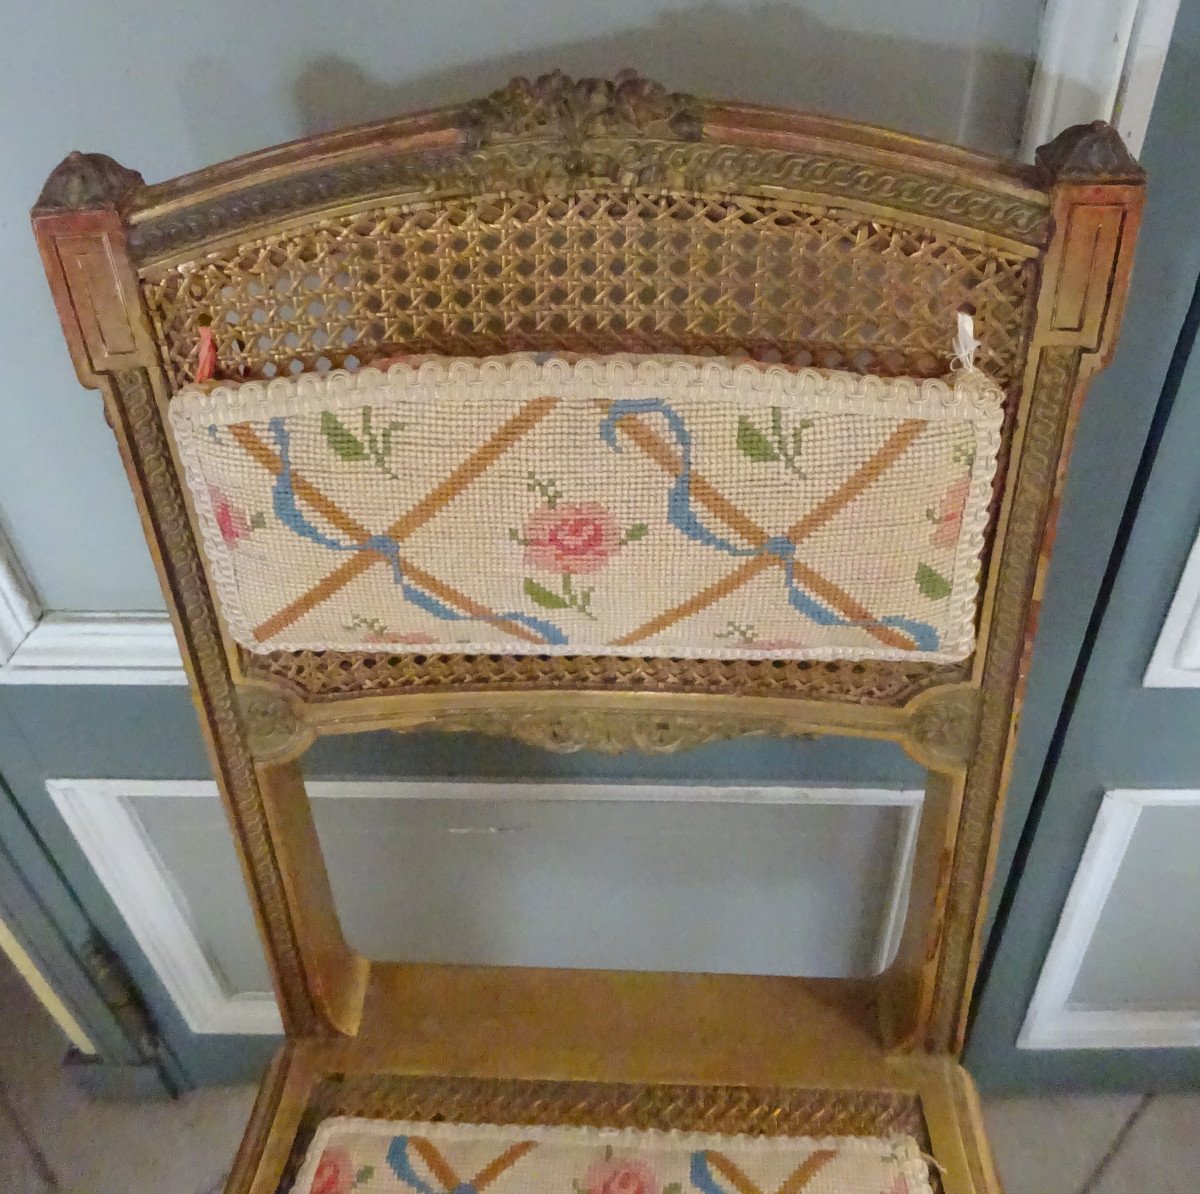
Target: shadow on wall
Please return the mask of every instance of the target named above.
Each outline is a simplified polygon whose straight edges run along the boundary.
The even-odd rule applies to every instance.
[[[1016,152],[1034,60],[1031,56],[983,46],[937,46],[891,37],[877,37],[833,26],[782,0],[747,9],[716,3],[658,14],[652,23],[577,43],[548,46],[445,69],[393,84],[371,77],[358,64],[336,54],[314,61],[299,74],[293,90],[302,133],[311,134],[426,107],[459,102],[487,93],[519,74],[534,77],[557,67],[577,76],[610,75],[629,65],[672,88],[700,94],[824,111],[841,117],[887,124],[913,133],[974,145],[1000,154]]]
[[[607,75],[629,65],[673,88],[715,96],[807,108],[1011,155],[1018,143],[1032,69],[1033,46],[1014,48],[994,44],[997,38],[964,37],[965,45],[936,45],[890,36],[873,35],[826,23],[785,0],[774,0],[750,9],[717,3],[660,12],[648,23],[578,42],[538,47],[391,82],[374,77],[355,62],[335,52],[315,60],[298,72],[293,88],[299,134],[309,134],[423,108],[467,100],[496,89],[514,75],[535,76],[557,67],[578,75]],[[240,78],[227,60],[205,54],[184,68],[183,92],[206,95],[206,102],[187,115],[195,137],[198,160],[218,160],[228,155],[227,128],[237,127],[264,100],[257,80]]]

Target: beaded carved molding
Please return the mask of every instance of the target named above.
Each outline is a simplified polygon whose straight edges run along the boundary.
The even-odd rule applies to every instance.
[[[669,357],[575,358],[542,354],[484,359],[409,358],[390,367],[181,391],[171,403],[171,423],[186,468],[215,587],[230,634],[250,651],[307,650],[611,655],[733,659],[962,659],[972,651],[979,568],[1001,430],[1002,392],[978,372],[943,380],[890,379],[708,359]]]

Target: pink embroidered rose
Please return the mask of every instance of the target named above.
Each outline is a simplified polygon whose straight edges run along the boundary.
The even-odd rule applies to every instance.
[[[221,534],[226,544],[233,545],[250,535],[250,524],[244,513],[234,508],[224,493],[218,487],[210,486],[209,491],[216,521]]]
[[[343,1148],[327,1148],[321,1155],[311,1190],[311,1194],[349,1194],[354,1184],[354,1176],[352,1162],[347,1150]]]
[[[642,1160],[609,1158],[593,1163],[587,1170],[585,1180],[586,1194],[658,1194],[659,1187],[653,1170]]]
[[[573,503],[559,502],[536,509],[528,519],[522,537],[525,547],[525,559],[530,566],[561,574],[580,574],[594,572],[601,568],[621,544],[621,535],[610,512],[597,502]]]
[[[431,645],[438,640],[432,635],[421,632],[407,632],[371,631],[365,635],[365,642],[376,644]]]
[[[935,525],[931,538],[933,545],[942,548],[953,548],[958,541],[961,529],[963,512],[970,490],[970,477],[963,477],[951,483],[947,488],[940,501],[934,521]]]

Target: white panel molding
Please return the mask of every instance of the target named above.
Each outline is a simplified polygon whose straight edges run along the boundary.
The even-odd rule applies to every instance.
[[[228,992],[201,945],[186,901],[144,831],[131,802],[136,799],[218,798],[215,782],[93,779],[51,779],[45,784],[54,803],[160,981],[193,1033],[280,1034],[282,1023],[274,997],[270,992]],[[904,923],[912,862],[923,796],[920,790],[845,788],[721,787],[630,784],[486,783],[447,781],[314,782],[307,787],[314,800],[347,798],[472,800],[504,798],[543,801],[624,801],[899,807],[903,812],[902,833],[893,859],[888,908],[873,957],[882,970],[895,957]]]
[[[50,613],[31,627],[0,669],[0,683],[18,685],[185,685],[187,681],[172,625],[166,614],[103,613],[91,614]]]
[[[200,944],[185,901],[151,843],[129,801],[132,796],[147,794],[146,785],[118,781],[50,779],[46,784],[49,795],[174,1003],[193,1033],[282,1033],[282,1021],[273,996],[262,993],[243,995],[227,991]],[[172,796],[216,796],[216,785],[208,780],[156,785]]]
[[[13,546],[0,529],[0,684],[113,685],[186,685],[187,679],[171,623],[167,613],[80,613],[44,611]]]
[[[1114,790],[1106,792],[1065,904],[1017,1042],[1019,1048],[1031,1050],[1185,1047],[1200,1046],[1200,1009],[1169,1010],[1134,1006],[1104,1007],[1075,1003],[1070,998],[1089,946],[1143,809],[1148,806],[1200,806],[1200,790],[1141,790]]]
[[[38,624],[42,611],[34,591],[10,542],[0,529],[0,676],[4,667]]]
[[[1200,687],[1200,536],[1192,548],[1143,679],[1144,687]]]
[[[1070,125],[1101,119],[1114,122],[1134,157],[1140,154],[1176,17],[1180,0],[1047,0],[1020,151],[1030,161],[1036,148]]]
[[[924,793],[920,791],[890,792],[907,798],[903,801],[893,801],[889,803],[903,804],[906,810],[893,862],[888,908],[873,960],[875,973],[883,973],[892,963],[898,953],[907,915],[922,804]],[[877,795],[884,795],[880,790],[862,790]],[[882,799],[874,803],[885,804],[890,802]]]

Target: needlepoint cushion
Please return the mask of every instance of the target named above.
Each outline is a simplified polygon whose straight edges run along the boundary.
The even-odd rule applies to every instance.
[[[532,1127],[331,1119],[320,1126],[309,1149],[292,1194],[931,1194],[928,1170],[914,1139],[908,1136],[827,1138],[767,1137],[610,1129]]]
[[[218,606],[233,638],[251,651],[310,650],[752,658],[962,659],[973,650],[979,573],[1000,436],[1002,393],[973,369],[944,380],[891,379],[712,358],[526,355],[479,359],[409,358],[387,367],[182,390],[170,403],[170,422],[186,474]]]

